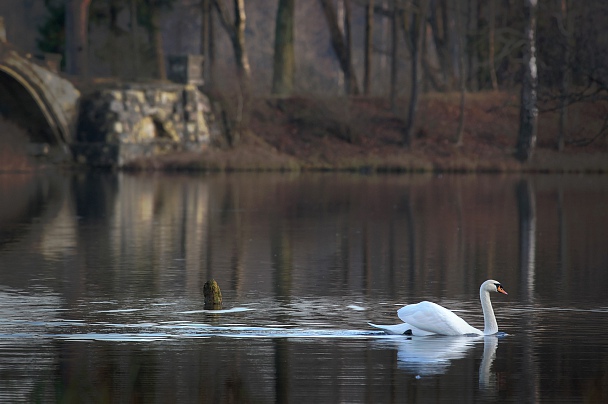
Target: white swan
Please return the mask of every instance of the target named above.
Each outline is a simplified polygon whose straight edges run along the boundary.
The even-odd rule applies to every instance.
[[[506,295],[507,293],[499,282],[492,280],[487,280],[480,286],[480,297],[484,318],[484,328],[483,332],[478,329],[473,327],[453,312],[441,306],[431,302],[425,301],[415,304],[405,306],[398,310],[398,316],[405,323],[387,326],[368,323],[372,326],[381,329],[389,334],[402,334],[420,336],[432,335],[436,334],[443,335],[463,335],[467,334],[484,335],[490,335],[498,333],[498,327],[490,299],[489,292],[498,292]]]

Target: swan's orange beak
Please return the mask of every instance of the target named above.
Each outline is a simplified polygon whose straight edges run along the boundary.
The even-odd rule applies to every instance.
[[[503,285],[498,285],[497,287],[497,291],[506,295],[508,295],[508,294],[502,286]]]

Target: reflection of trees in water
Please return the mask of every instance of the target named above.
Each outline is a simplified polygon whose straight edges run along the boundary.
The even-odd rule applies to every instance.
[[[311,288],[318,294],[352,290],[368,293],[373,289],[392,295],[431,293],[439,297],[447,289],[463,294],[475,293],[478,279],[485,279],[497,261],[508,261],[510,249],[492,250],[495,244],[508,245],[509,227],[513,227],[511,212],[516,212],[515,205],[508,207],[510,199],[502,195],[500,180],[482,181],[450,178],[437,185],[430,177],[388,177],[358,178],[354,181],[346,176],[327,175],[293,180],[277,177],[269,181],[261,181],[253,176],[247,179],[237,176],[223,184],[214,181],[211,201],[218,200],[218,212],[212,212],[209,222],[214,224],[214,249],[207,252],[217,262],[224,261],[227,246],[233,246],[230,255],[233,268],[243,268],[233,272],[264,277],[257,263],[259,248],[267,249],[263,255],[273,257],[272,265],[277,266],[277,257],[285,257],[285,248],[289,249],[291,257],[291,275],[285,278],[291,282],[292,293]],[[261,242],[266,236],[270,239],[270,245]],[[237,196],[240,206],[237,210],[235,203]],[[241,260],[245,260],[242,265],[234,265]]]
[[[63,215],[67,201],[68,188],[67,182],[62,176],[55,173],[0,173],[0,267],[12,269],[8,271],[2,271],[0,283],[20,287],[28,283],[29,278],[37,276],[43,269],[45,259],[61,250],[61,241],[56,239],[57,232],[64,229],[69,233],[74,222],[66,221]],[[30,261],[23,261],[23,250],[29,253]],[[74,245],[66,245],[69,250]],[[15,265],[23,265],[22,268]]]
[[[567,227],[564,218],[564,190],[563,183],[560,182],[557,187],[557,213],[558,227],[559,241],[558,245],[559,255],[559,269],[561,288],[563,290],[568,282],[567,261],[568,263],[568,248]]]
[[[520,276],[522,299],[526,304],[534,301],[535,266],[536,244],[536,200],[531,182],[522,179],[517,185],[517,196],[519,216],[519,241],[520,251],[519,255],[520,259]]]
[[[476,178],[457,176],[446,176],[422,183],[412,183],[403,194],[407,196],[407,200],[402,205],[408,208],[403,211],[401,241],[402,248],[397,252],[408,261],[409,279],[402,280],[404,288],[412,287],[408,294],[442,296],[448,291],[452,294],[469,295],[476,292],[478,282],[491,277],[496,261],[505,259],[509,250],[501,250],[497,254],[492,246],[502,242],[505,246],[512,225],[508,222],[510,211],[509,200],[501,182],[509,183],[503,179]]]
[[[405,191],[403,195],[402,204],[405,218],[407,241],[407,261],[409,268],[409,274],[408,278],[409,284],[408,288],[411,292],[411,285],[415,285],[416,251],[416,237],[414,216],[412,212],[411,200],[409,191]]]
[[[30,222],[32,217],[40,216],[44,210],[47,198],[48,188],[41,183],[40,179],[30,174],[14,174],[8,175],[0,173],[0,246],[15,241],[19,239],[18,235],[25,231],[25,227],[20,225],[24,222]]]
[[[36,164],[32,158],[27,153],[27,147],[30,136],[26,130],[13,122],[6,119],[0,113],[0,173],[6,171],[29,171],[36,168]],[[3,87],[1,91],[6,91]]]
[[[143,297],[179,285],[189,294],[202,295],[202,286],[207,279],[206,274],[202,270],[208,263],[204,256],[207,234],[206,227],[208,196],[205,183],[184,177],[168,177],[153,175],[112,174],[96,172],[89,172],[74,176],[73,187],[76,214],[79,218],[78,234],[81,277],[86,284],[119,296],[130,295],[135,292]]]
[[[290,344],[286,338],[278,338],[273,341],[274,345],[274,350],[275,390],[275,403],[289,403],[290,384],[290,380],[292,376],[289,348]]]
[[[225,402],[244,403],[253,401],[251,386],[259,386],[271,367],[269,358],[265,362],[257,356],[257,362],[242,357],[242,350],[227,348],[223,343],[210,343],[203,346],[187,344],[175,347],[150,346],[134,344],[103,344],[95,345],[87,342],[63,341],[55,341],[55,346],[58,353],[58,363],[49,365],[59,383],[47,388],[49,395],[62,402],[100,401],[105,402],[174,402],[178,403],[195,401],[220,403]],[[91,397],[91,392],[95,392],[95,398]]]
[[[277,298],[289,300],[291,296],[292,286],[293,256],[292,241],[289,232],[281,220],[272,220],[270,224],[270,259],[274,275],[273,284],[274,282],[274,294]]]
[[[396,297],[449,296],[471,296],[476,294],[479,281],[495,277],[507,285],[517,285],[518,280],[533,288],[535,266],[526,265],[526,279],[511,272],[496,272],[502,268],[523,265],[516,257],[530,261],[535,241],[530,237],[536,225],[534,221],[516,221],[514,217],[529,217],[531,212],[523,200],[528,185],[516,185],[517,193],[511,192],[518,179],[498,176],[383,176],[357,177],[345,175],[217,175],[201,177],[133,176],[125,174],[116,177],[91,174],[74,181],[77,216],[81,217],[80,241],[90,246],[89,255],[109,265],[115,261],[129,262],[130,271],[140,271],[157,290],[170,275],[170,267],[184,267],[184,288],[195,295],[207,278],[215,277],[223,289],[236,291],[239,296],[253,290],[262,294],[337,294],[348,292]],[[529,246],[527,255],[517,255],[521,246],[513,237],[521,233],[522,242]],[[561,244],[574,242],[564,235],[571,230],[563,220]],[[96,258],[94,250],[107,249],[114,254]],[[93,227],[105,222],[108,230],[105,236]],[[565,196],[561,209],[572,211]],[[539,248],[551,248],[544,239]]]
[[[527,305],[533,305],[535,300],[535,270],[536,248],[536,198],[533,185],[531,181],[523,179],[516,186],[519,216],[519,239],[520,251],[519,255],[520,265],[520,301]],[[526,313],[524,316],[522,333],[524,333],[522,370],[523,376],[523,388],[520,392],[522,401],[537,402],[540,397],[538,376],[539,371],[536,359],[537,350],[534,332],[537,326],[537,322],[533,313]]]

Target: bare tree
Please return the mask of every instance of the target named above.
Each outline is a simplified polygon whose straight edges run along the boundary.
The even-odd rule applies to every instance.
[[[396,110],[396,102],[398,90],[397,87],[398,55],[398,22],[400,13],[398,0],[393,0],[393,5],[391,21],[391,63],[390,86],[390,102],[391,110],[395,112]]]
[[[356,76],[348,48],[348,44],[339,27],[335,9],[331,0],[320,0],[323,12],[327,22],[330,34],[332,46],[337,57],[345,77],[346,94],[358,94],[359,92]]]
[[[133,79],[137,77],[139,72],[139,48],[137,36],[138,21],[137,20],[137,0],[129,0],[130,33],[132,57],[131,61],[132,65],[131,76]]]
[[[456,143],[459,147],[463,144],[463,140],[465,119],[466,86],[465,57],[465,51],[464,47],[466,31],[462,23],[462,10],[459,9],[455,11],[456,15],[456,26],[458,38],[458,62],[459,76],[460,98],[460,107],[458,125],[456,135]]]
[[[410,87],[411,87],[409,104],[406,119],[403,137],[403,142],[406,147],[411,144],[412,131],[414,126],[419,94],[420,80],[418,69],[420,62],[420,48],[422,44],[421,38],[424,32],[426,17],[426,0],[413,0],[412,21],[409,32],[412,50],[411,55],[411,80]]]
[[[214,4],[220,17],[220,20],[228,35],[232,44],[235,58],[236,68],[240,86],[240,98],[234,115],[235,127],[230,132],[229,141],[232,146],[236,145],[239,141],[241,133],[246,129],[248,125],[251,90],[251,71],[248,56],[245,45],[245,37],[246,17],[244,0],[233,0],[233,19],[230,15],[223,0],[214,0]]]
[[[156,78],[162,80],[166,80],[167,77],[165,63],[165,57],[163,47],[163,43],[161,27],[161,7],[164,5],[163,0],[144,0],[143,4],[145,5],[148,19],[146,26],[148,33],[148,35],[154,57],[154,62],[156,74]]]
[[[214,4],[218,12],[222,25],[225,29],[231,41],[235,57],[235,61],[242,91],[245,94],[249,95],[250,89],[251,71],[248,56],[245,45],[245,37],[246,17],[244,0],[233,0],[233,11],[234,18],[232,19],[223,0],[214,0]]]
[[[351,17],[351,11],[350,0],[342,0],[343,8],[343,27],[345,47],[347,55],[351,68],[350,69],[350,74],[351,76],[349,80],[345,80],[345,92],[348,94],[358,94],[358,87],[356,92],[353,92],[353,85],[357,88],[357,84],[356,79],[353,84],[352,78],[354,77],[355,73],[354,67],[352,61],[352,40]]]
[[[373,54],[373,43],[374,21],[374,0],[368,0],[365,11],[365,40],[364,63],[364,94],[369,95],[371,91],[372,58]]]
[[[489,18],[488,30],[489,28],[488,37],[488,62],[493,91],[498,91],[498,83],[496,70],[495,63],[495,36],[496,4],[496,0],[489,0]]]
[[[571,78],[571,70],[570,66],[571,50],[573,47],[573,19],[568,0],[558,0],[559,13],[556,18],[561,37],[562,53],[562,59],[560,68],[561,78],[559,85],[560,100],[559,103],[559,119],[557,139],[557,150],[562,151],[565,145],[565,134],[568,118],[568,96]]]
[[[203,57],[203,73],[204,81],[207,86],[213,86],[213,70],[215,58],[214,57],[213,47],[214,43],[212,10],[211,5],[213,0],[201,0],[201,21],[200,44],[200,52]]]
[[[447,0],[431,0],[429,20],[434,45],[437,51],[438,60],[443,83],[440,88],[452,88],[454,76],[452,57],[450,46],[451,41],[450,34],[450,13]],[[453,9],[455,2],[450,0],[449,2]]]
[[[151,23],[152,45],[154,50],[157,78],[161,80],[166,80],[167,76],[165,64],[165,58],[163,44],[161,26],[160,9],[158,5],[153,4],[150,11]]]
[[[66,52],[66,72],[72,74],[83,77],[88,77],[88,17],[91,0],[68,0],[65,5],[66,15],[65,29],[66,33],[65,38],[66,42],[65,46]]]
[[[272,93],[276,94],[287,95],[292,93],[294,85],[295,63],[294,40],[294,28],[295,0],[279,0],[278,10],[276,18],[275,39],[274,55],[273,76]]]
[[[467,46],[467,69],[469,76],[469,88],[473,91],[479,91],[479,85],[478,75],[479,71],[479,55],[477,43],[477,35],[479,31],[480,18],[479,17],[480,0],[468,0],[467,3],[468,8],[467,13],[467,29],[468,33],[466,42]]]
[[[520,123],[516,155],[522,161],[528,161],[532,155],[536,141],[538,111],[537,102],[537,81],[538,83],[536,56],[536,22],[537,0],[524,0],[525,20],[525,44],[521,94]]]

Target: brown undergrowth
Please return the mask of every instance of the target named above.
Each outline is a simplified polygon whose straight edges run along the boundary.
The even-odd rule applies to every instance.
[[[369,97],[335,98],[294,97],[286,98],[259,98],[252,103],[250,129],[235,148],[210,147],[203,153],[184,153],[168,155],[136,163],[130,168],[178,170],[330,170],[375,171],[439,171],[472,172],[537,171],[544,172],[608,172],[608,140],[606,135],[596,136],[601,129],[608,110],[607,103],[583,104],[570,106],[565,151],[556,151],[558,116],[556,112],[541,113],[539,118],[537,147],[531,161],[523,164],[514,158],[519,116],[518,96],[505,92],[484,92],[467,95],[465,111],[465,127],[462,145],[456,145],[455,140],[459,114],[459,94],[427,94],[421,97],[411,146],[403,147],[403,138],[405,102],[400,102],[393,112],[386,99]],[[595,138],[594,142],[584,146],[582,140]]]

